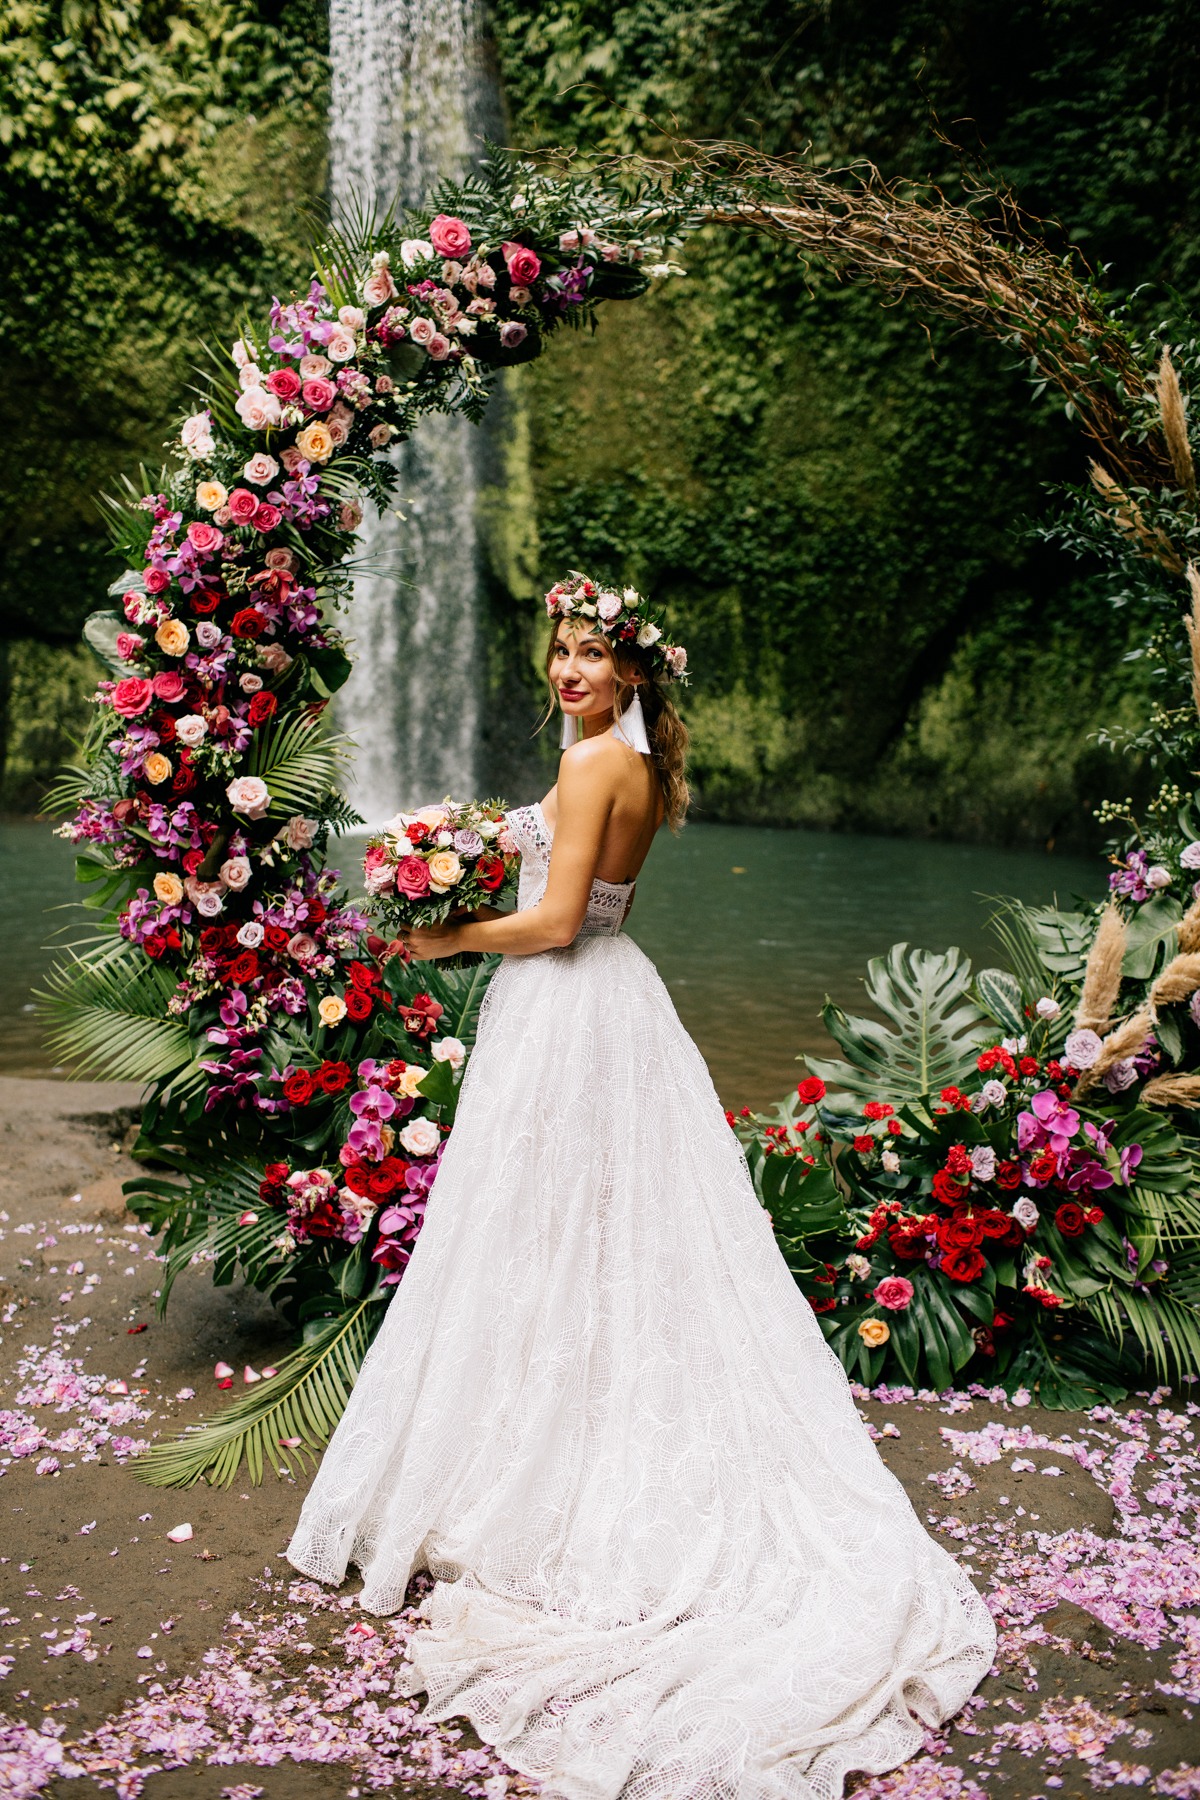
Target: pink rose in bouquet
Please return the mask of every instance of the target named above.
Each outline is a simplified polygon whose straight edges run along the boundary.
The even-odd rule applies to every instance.
[[[287,403],[295,400],[301,391],[301,378],[294,369],[282,368],[272,372],[267,379],[266,386],[280,401]]]
[[[527,333],[527,327],[519,321],[506,321],[501,325],[499,334],[501,343],[505,348],[514,348],[525,340]]]
[[[117,655],[124,661],[134,661],[143,647],[145,640],[139,634],[128,632],[119,632],[116,637],[116,647]]]
[[[315,377],[304,382],[302,390],[302,397],[305,405],[311,410],[317,412],[327,412],[337,397],[337,390],[331,382],[322,377]]]
[[[275,530],[280,524],[282,517],[280,509],[267,502],[262,502],[258,506],[253,519],[253,523],[256,529],[265,534]]]
[[[873,1298],[881,1305],[889,1310],[897,1311],[906,1310],[911,1303],[914,1296],[914,1287],[911,1281],[901,1276],[885,1276],[873,1290]]]
[[[264,486],[279,473],[279,465],[272,456],[260,451],[254,454],[245,465],[242,472],[245,479],[257,486]]]
[[[385,266],[379,266],[365,282],[362,290],[364,301],[371,306],[383,305],[389,300],[397,297],[397,289],[389,268]]]
[[[297,559],[294,552],[285,548],[274,548],[266,553],[265,562],[268,568],[295,573],[297,568]]]
[[[155,697],[168,704],[175,703],[183,698],[185,691],[185,683],[181,675],[176,671],[160,671],[153,678],[152,684]]]
[[[371,845],[364,856],[364,882],[369,893],[379,894],[394,886],[394,877],[393,866],[386,850],[382,845]]]
[[[253,521],[260,503],[258,497],[245,488],[235,488],[229,496],[228,503],[231,516],[237,525],[246,525]]]
[[[233,811],[251,819],[258,819],[265,815],[270,804],[271,796],[266,784],[261,778],[253,776],[242,776],[234,779],[227,786],[226,793],[229,804]]]
[[[215,448],[210,415],[206,410],[189,417],[184,421],[181,431],[181,444],[191,457],[201,460],[211,456]]]
[[[220,550],[224,542],[223,534],[213,525],[205,521],[192,521],[187,528],[187,537],[195,549],[203,556],[213,555]]]
[[[538,277],[541,267],[540,259],[534,251],[516,242],[505,242],[501,247],[507,266],[511,282],[515,285],[527,287]]]
[[[152,681],[143,678],[132,677],[116,682],[110,697],[114,710],[123,718],[133,718],[145,712],[152,703],[154,691]]]
[[[430,893],[431,879],[428,865],[421,857],[409,855],[402,858],[397,865],[395,875],[395,885],[397,892],[405,898],[418,899],[426,897]]]
[[[429,229],[429,240],[435,252],[440,256],[448,258],[461,258],[470,250],[472,241],[469,229],[463,221],[453,216],[440,214],[431,221]]]
[[[332,330],[326,345],[331,361],[344,363],[352,359],[357,352],[357,342],[355,334],[346,327],[338,326]]]
[[[250,430],[265,430],[278,426],[281,418],[281,403],[274,393],[263,387],[253,387],[241,393],[235,404],[235,409],[243,424]]]
[[[164,591],[170,584],[170,576],[164,569],[153,567],[147,569],[143,579],[148,594],[156,594]]]
[[[299,374],[302,380],[306,380],[326,375],[331,365],[329,359],[322,355],[311,353],[302,357],[299,364]]]

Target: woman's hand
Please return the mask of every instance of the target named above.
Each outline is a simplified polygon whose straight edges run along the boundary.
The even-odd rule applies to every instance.
[[[447,923],[443,925],[423,928],[413,927],[399,934],[411,957],[416,960],[434,960],[451,956],[462,950],[460,926]]]

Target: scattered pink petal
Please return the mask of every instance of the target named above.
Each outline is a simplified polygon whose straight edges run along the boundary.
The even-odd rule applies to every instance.
[[[192,1524],[185,1522],[169,1530],[166,1534],[167,1539],[174,1543],[183,1543],[191,1540],[194,1534]]]
[[[234,1373],[233,1369],[227,1362],[219,1362],[215,1365],[214,1372],[214,1376],[219,1381],[232,1377]]]
[[[252,1384],[261,1380],[262,1376],[249,1365],[245,1365],[243,1377],[244,1384]]]

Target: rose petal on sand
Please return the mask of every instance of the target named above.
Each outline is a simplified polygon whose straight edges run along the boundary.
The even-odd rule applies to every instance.
[[[166,1534],[167,1539],[174,1543],[182,1543],[191,1540],[194,1534],[192,1524],[185,1522],[169,1530]]]

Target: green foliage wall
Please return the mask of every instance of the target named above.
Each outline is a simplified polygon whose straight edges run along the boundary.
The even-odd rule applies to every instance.
[[[0,789],[0,805],[23,807],[62,758],[77,714],[59,704],[79,678],[73,648],[55,680],[28,680],[29,670],[50,670],[37,645],[74,646],[82,617],[100,601],[111,574],[92,496],[143,459],[157,466],[168,421],[178,407],[206,337],[223,344],[242,309],[293,285],[306,254],[303,212],[324,187],[326,72],[323,15],[309,0],[257,5],[248,0],[131,0],[123,6],[66,0],[59,4],[9,4],[0,41],[0,236],[6,279],[0,294],[0,328],[10,349],[0,400],[6,521],[0,541],[0,636],[6,649],[9,760]]]
[[[1144,701],[1123,664],[1127,626],[1093,592],[1088,571],[1025,536],[1024,525],[1047,510],[1046,484],[1082,474],[1083,446],[1061,412],[1032,400],[1012,355],[845,287],[764,244],[722,234],[687,247],[688,278],[521,374],[530,409],[543,575],[569,562],[606,562],[670,595],[698,673],[689,705],[702,803],[710,815],[1021,840],[1086,841],[1096,800],[1131,781],[1089,737],[1100,724],[1137,719]],[[937,121],[973,154],[979,143],[1032,211],[1059,214],[1069,235],[1127,291],[1143,280],[1197,291],[1196,52],[1183,5],[1037,5],[826,4],[591,5],[586,0],[496,0],[496,29],[516,137],[607,150],[660,148],[663,130],[749,138],[772,150],[805,148],[825,165],[869,155],[889,174],[929,175],[960,194],[963,158],[937,136]]]

